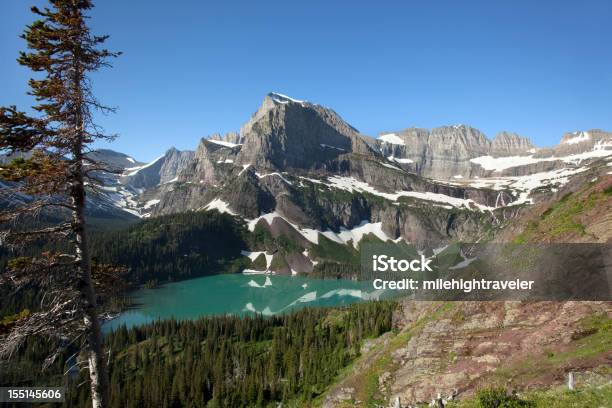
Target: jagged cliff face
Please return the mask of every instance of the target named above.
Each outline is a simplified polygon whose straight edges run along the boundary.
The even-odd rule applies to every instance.
[[[514,133],[501,132],[492,140],[487,139],[485,135],[478,130],[465,125],[457,125],[434,128],[431,132],[425,129],[412,128],[397,132],[381,134],[378,140],[381,152],[390,160],[395,162],[403,168],[425,177],[437,179],[447,179],[459,176],[466,178],[484,174],[470,160],[478,157],[490,155],[497,157],[527,154],[535,148],[529,140]]]
[[[525,154],[535,149],[535,147],[529,139],[518,135],[519,134],[503,131],[496,135],[496,137],[491,141],[490,148],[490,153],[494,156],[507,156]]]
[[[194,152],[190,151],[180,151],[174,148],[170,148],[165,154],[148,164],[144,165],[129,166],[125,168],[125,173],[121,176],[121,181],[123,185],[136,189],[149,189],[170,182],[175,179],[182,169],[188,165],[194,159]]]
[[[243,145],[237,157],[237,165],[251,165],[258,169],[277,170],[298,169],[307,170],[326,169],[329,162],[343,154],[350,153],[372,154],[371,149],[352,127],[343,121],[335,112],[317,105],[274,94],[270,94],[265,98],[261,107],[243,127],[240,132]]]

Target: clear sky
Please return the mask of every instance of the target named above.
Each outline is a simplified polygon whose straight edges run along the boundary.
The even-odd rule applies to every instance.
[[[99,119],[108,131],[121,135],[109,148],[128,153],[140,160],[149,161],[173,145],[180,149],[194,149],[201,136],[238,129],[258,107],[266,93],[271,90],[331,107],[362,132],[374,136],[380,132],[415,126],[428,128],[449,124],[466,123],[480,129],[492,138],[499,130],[513,131],[532,138],[538,146],[556,144],[564,132],[600,128],[612,131],[612,1],[422,1],[350,1],[314,0],[210,1],[98,0],[90,21],[97,34],[110,34],[109,48],[125,52],[112,69],[95,76],[95,88],[101,101],[119,108],[117,114]],[[41,0],[0,1],[0,105],[15,104],[25,109],[31,100],[24,95],[29,72],[14,61],[24,42],[18,37],[25,24],[33,20],[28,6]]]

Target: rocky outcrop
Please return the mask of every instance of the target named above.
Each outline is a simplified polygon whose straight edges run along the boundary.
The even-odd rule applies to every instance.
[[[560,144],[551,149],[553,154],[556,156],[562,156],[580,153],[598,148],[612,147],[612,133],[597,129],[593,129],[591,130],[566,133],[561,140]]]
[[[529,152],[535,150],[535,147],[529,139],[518,135],[519,134],[503,131],[496,135],[496,137],[491,141],[489,153],[494,156],[508,156],[524,154]]]
[[[505,302],[459,302],[454,305],[454,310],[427,324],[403,346],[393,351],[392,357],[398,368],[392,375],[393,379],[388,389],[392,399],[398,395],[404,401],[413,403],[432,400],[438,393],[446,395],[457,389],[462,397],[473,393],[474,389],[484,386],[489,378],[493,377],[496,369],[501,366],[511,373],[513,368],[520,373],[520,364],[530,360],[543,361],[543,349],[550,353],[562,353],[577,347],[575,333],[580,332],[582,320],[606,311],[606,304],[591,302],[541,302],[535,303]],[[534,374],[510,377],[506,386],[519,390],[534,385],[547,385],[564,383],[566,367],[547,364],[547,370],[532,369]],[[582,360],[583,368],[596,367],[605,363],[605,354]],[[406,302],[406,313],[412,313],[410,304]],[[567,365],[573,360],[568,357]]]
[[[233,163],[236,153],[232,147],[216,143],[208,139],[201,139],[192,160],[184,167],[178,175],[178,180],[182,182],[189,182],[210,185],[214,185],[218,183],[220,177],[221,167],[216,164]]]
[[[367,407],[372,400],[386,401],[385,406],[392,406],[399,399],[403,406],[426,406],[441,396],[445,401],[469,399],[477,389],[501,385],[515,392],[537,388],[551,388],[565,385],[568,371],[579,370],[581,379],[590,372],[601,373],[595,384],[599,385],[607,383],[610,377],[606,369],[609,364],[610,351],[587,353],[579,351],[589,347],[597,347],[597,329],[584,329],[597,316],[609,315],[609,306],[604,302],[455,302],[449,303],[404,301],[400,312],[396,316],[397,335],[389,333],[365,343],[361,349],[361,355],[343,377],[326,392],[322,406],[327,408],[344,407]],[[373,380],[377,387],[364,387]]]
[[[300,169],[302,170],[325,169],[330,161],[345,153],[375,154],[356,130],[346,123],[333,111],[315,104],[296,100],[273,93],[266,96],[261,107],[242,128],[240,133],[243,141],[237,160],[238,165],[252,165],[257,169],[276,170]]]
[[[164,184],[172,181],[187,167],[194,157],[194,151],[180,151],[175,148],[172,148],[167,151],[161,165],[159,173],[160,177],[160,183]]]

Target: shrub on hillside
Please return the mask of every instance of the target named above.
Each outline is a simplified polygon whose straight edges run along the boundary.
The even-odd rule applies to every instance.
[[[517,395],[508,393],[506,389],[502,387],[492,387],[477,391],[477,400],[480,408],[527,408],[536,406],[531,402],[520,399]]]

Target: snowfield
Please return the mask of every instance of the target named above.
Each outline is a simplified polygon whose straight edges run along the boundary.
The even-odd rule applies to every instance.
[[[387,143],[397,145],[405,145],[405,142],[399,137],[394,133],[387,133],[389,134],[384,134],[379,137],[379,140],[383,143]]]
[[[470,181],[469,186],[475,188],[489,188],[495,190],[503,190],[507,189],[514,190],[514,194],[518,195],[518,199],[506,205],[509,206],[533,203],[529,196],[534,189],[544,187],[551,187],[558,188],[568,182],[571,176],[578,174],[587,170],[587,168],[578,168],[576,169],[562,169],[545,172],[537,173],[525,176],[491,178],[474,180]]]
[[[537,158],[532,155],[526,156],[518,156],[500,157],[496,158],[491,156],[480,156],[469,161],[481,166],[486,170],[492,170],[496,172],[500,172],[506,169],[540,162],[555,161],[563,161],[564,163],[576,165],[585,160],[604,157],[612,155],[612,142],[607,142],[599,141],[593,148],[593,150],[582,153],[560,157],[553,157]]]
[[[337,150],[341,151],[345,151],[345,149],[334,146],[329,145],[325,144],[320,144],[320,146],[324,148],[328,148]]]
[[[402,197],[409,197],[449,205],[454,207],[472,209],[476,208],[482,211],[489,210],[493,210],[494,208],[479,204],[470,199],[466,199],[458,198],[436,193],[427,192],[405,191],[401,191],[393,193],[387,193],[379,191],[367,183],[355,179],[351,177],[335,176],[328,178],[330,187],[341,189],[351,192],[355,191],[360,192],[365,192],[382,197],[391,201],[396,202]]]

